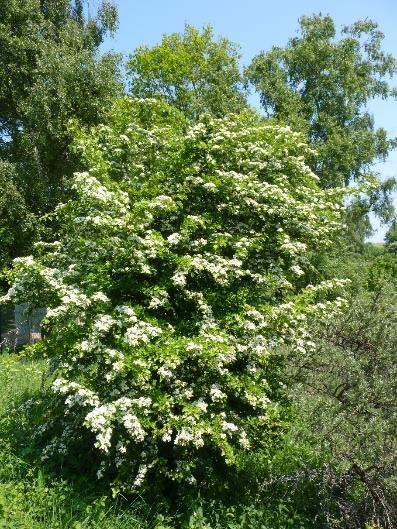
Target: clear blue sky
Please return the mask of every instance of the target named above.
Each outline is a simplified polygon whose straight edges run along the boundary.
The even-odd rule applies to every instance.
[[[297,32],[299,16],[316,13],[331,14],[339,28],[358,19],[370,18],[376,21],[385,35],[384,48],[397,56],[397,0],[323,0],[184,0],[114,0],[119,9],[120,24],[118,32],[114,39],[106,41],[104,48],[128,54],[139,45],[152,45],[160,41],[163,34],[183,30],[184,24],[189,23],[199,27],[209,23],[213,25],[215,33],[227,37],[241,46],[242,65],[247,65],[259,51],[268,50],[273,45],[283,45]],[[375,117],[376,126],[384,126],[391,136],[397,136],[397,101],[372,101],[369,108]],[[393,152],[386,162],[378,165],[377,170],[384,176],[397,176],[397,152]],[[372,240],[379,241],[383,239],[384,229],[380,228]]]

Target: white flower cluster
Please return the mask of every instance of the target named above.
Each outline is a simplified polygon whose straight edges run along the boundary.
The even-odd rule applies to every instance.
[[[129,345],[133,346],[137,346],[141,343],[149,343],[152,338],[159,336],[162,332],[161,328],[152,325],[143,321],[137,321],[134,325],[128,328],[125,334],[125,340]]]
[[[197,448],[204,446],[203,433],[202,431],[195,429],[191,427],[187,427],[183,426],[177,434],[174,441],[175,445],[185,446],[192,445]]]

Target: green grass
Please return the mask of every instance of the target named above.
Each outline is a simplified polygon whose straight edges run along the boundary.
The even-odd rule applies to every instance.
[[[24,436],[25,424],[24,404],[27,400],[33,408],[40,397],[43,374],[45,370],[46,362],[41,360],[32,361],[13,355],[2,354],[0,358],[0,528],[17,529],[144,529],[156,526],[154,510],[143,502],[136,502],[127,509],[119,507],[109,499],[92,491],[88,492],[79,484],[80,476],[69,482],[56,477],[47,475],[33,457],[28,436]]]
[[[45,367],[45,361],[34,361],[26,360],[15,355],[1,354],[0,357],[0,416],[4,416],[9,409],[13,407],[14,403],[20,400],[36,394],[40,388],[43,374]]]

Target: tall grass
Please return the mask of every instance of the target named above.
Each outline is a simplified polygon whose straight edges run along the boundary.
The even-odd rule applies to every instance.
[[[32,456],[33,449],[29,444],[29,437],[23,434],[28,430],[26,423],[25,402],[35,405],[35,400],[40,398],[43,374],[46,366],[45,360],[31,360],[15,355],[2,354],[0,358],[0,528],[19,529],[147,529],[156,525],[152,509],[142,501],[137,501],[127,509],[121,507],[106,497],[83,489],[79,482],[82,477],[77,475],[70,482],[45,474],[43,469]]]

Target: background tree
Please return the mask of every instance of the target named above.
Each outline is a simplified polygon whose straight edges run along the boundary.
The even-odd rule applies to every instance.
[[[342,29],[342,35],[338,39],[332,17],[319,15],[300,18],[300,35],[291,39],[285,47],[275,47],[256,56],[246,71],[247,78],[259,94],[262,105],[268,115],[288,124],[294,129],[304,131],[309,144],[314,146],[318,154],[311,164],[314,171],[320,178],[322,187],[346,185],[371,174],[373,162],[383,160],[395,144],[395,139],[388,139],[385,129],[374,127],[374,120],[366,106],[369,100],[375,97],[386,98],[395,94],[387,80],[396,73],[396,59],[382,50],[383,35],[375,22],[369,20],[359,21]],[[365,214],[374,208],[386,218],[390,218],[392,211],[389,194],[395,182],[390,180],[380,185],[376,193],[362,201],[361,208]]]
[[[131,80],[131,94],[140,97],[155,97],[160,96],[192,119],[197,119],[200,114],[207,112],[217,117],[221,117],[230,112],[238,112],[247,107],[238,62],[239,58],[238,47],[226,38],[215,39],[211,26],[204,27],[201,31],[187,24],[183,32],[164,36],[161,43],[151,48],[139,47],[131,56],[127,66],[127,71]]]
[[[6,263],[10,256],[22,253],[31,243],[34,238],[37,234],[37,224],[33,214],[29,212],[23,196],[14,183],[16,178],[14,173],[15,168],[12,164],[0,161],[0,187],[1,191],[0,200],[0,217],[1,221],[0,226],[0,263]]]
[[[66,183],[78,164],[70,149],[70,135],[68,131],[68,122],[72,117],[86,124],[94,124],[100,121],[113,98],[122,91],[118,70],[118,58],[111,54],[99,57],[98,48],[106,34],[116,28],[117,16],[115,8],[108,2],[101,2],[95,16],[89,16],[82,0],[11,0],[0,4],[0,159],[11,165],[8,180],[21,196],[20,202],[25,203],[27,210],[38,217],[52,210],[64,193]],[[8,258],[25,251],[24,245],[10,246]],[[2,222],[12,231],[12,223],[3,218]]]
[[[393,253],[397,253],[397,220],[393,219],[387,232],[385,236],[386,247],[388,251]]]

